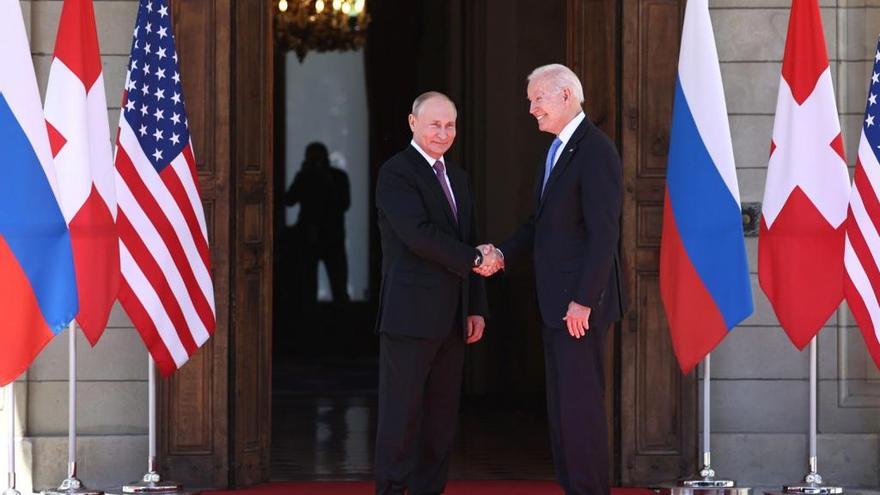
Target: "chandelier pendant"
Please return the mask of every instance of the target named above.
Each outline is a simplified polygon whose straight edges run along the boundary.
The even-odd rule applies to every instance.
[[[366,40],[366,29],[370,21],[366,6],[366,0],[270,0],[273,4],[276,44],[283,50],[293,50],[301,62],[309,51],[325,52],[354,50],[363,46]]]

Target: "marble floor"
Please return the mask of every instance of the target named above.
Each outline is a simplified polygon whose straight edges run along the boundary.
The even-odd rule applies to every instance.
[[[371,479],[371,474],[376,415],[376,358],[361,357],[311,361],[298,359],[288,362],[276,359],[274,368],[273,419],[271,478],[276,481],[313,480],[354,480]],[[553,479],[553,473],[546,428],[546,420],[540,407],[504,404],[509,401],[465,398],[460,416],[459,429],[450,472],[451,479]]]

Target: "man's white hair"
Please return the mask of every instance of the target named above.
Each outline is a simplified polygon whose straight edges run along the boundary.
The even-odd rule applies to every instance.
[[[428,91],[418,96],[414,101],[412,107],[412,116],[418,117],[422,105],[427,101],[434,98],[439,98],[445,100],[451,105],[457,115],[457,109],[455,103],[446,95],[440,92],[434,91]]]
[[[569,88],[574,96],[582,106],[584,102],[584,96],[582,84],[577,76],[572,70],[565,66],[560,64],[549,64],[534,69],[527,79],[528,83],[539,81],[545,81],[549,82],[557,89]]]

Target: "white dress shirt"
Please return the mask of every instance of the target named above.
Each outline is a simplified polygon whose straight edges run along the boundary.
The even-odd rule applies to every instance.
[[[556,151],[553,161],[554,166],[563,152],[573,133],[585,118],[585,112],[581,112],[573,118],[562,130],[557,137],[561,142],[561,144]]]
[[[454,191],[452,187],[447,174],[446,175],[445,162],[443,155],[439,159],[435,159],[428,154],[412,139],[411,145],[424,157],[428,164],[431,169],[431,172],[436,175],[436,171],[433,167],[434,163],[438,160],[444,164],[444,168],[443,177],[451,194],[453,203],[457,209],[457,202]]]

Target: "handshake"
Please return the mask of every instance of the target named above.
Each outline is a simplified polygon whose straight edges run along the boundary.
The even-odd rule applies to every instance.
[[[504,257],[502,252],[494,247],[492,244],[485,244],[477,246],[477,248],[483,255],[482,264],[473,268],[474,272],[484,277],[489,277],[493,275],[498,271],[504,269]]]

